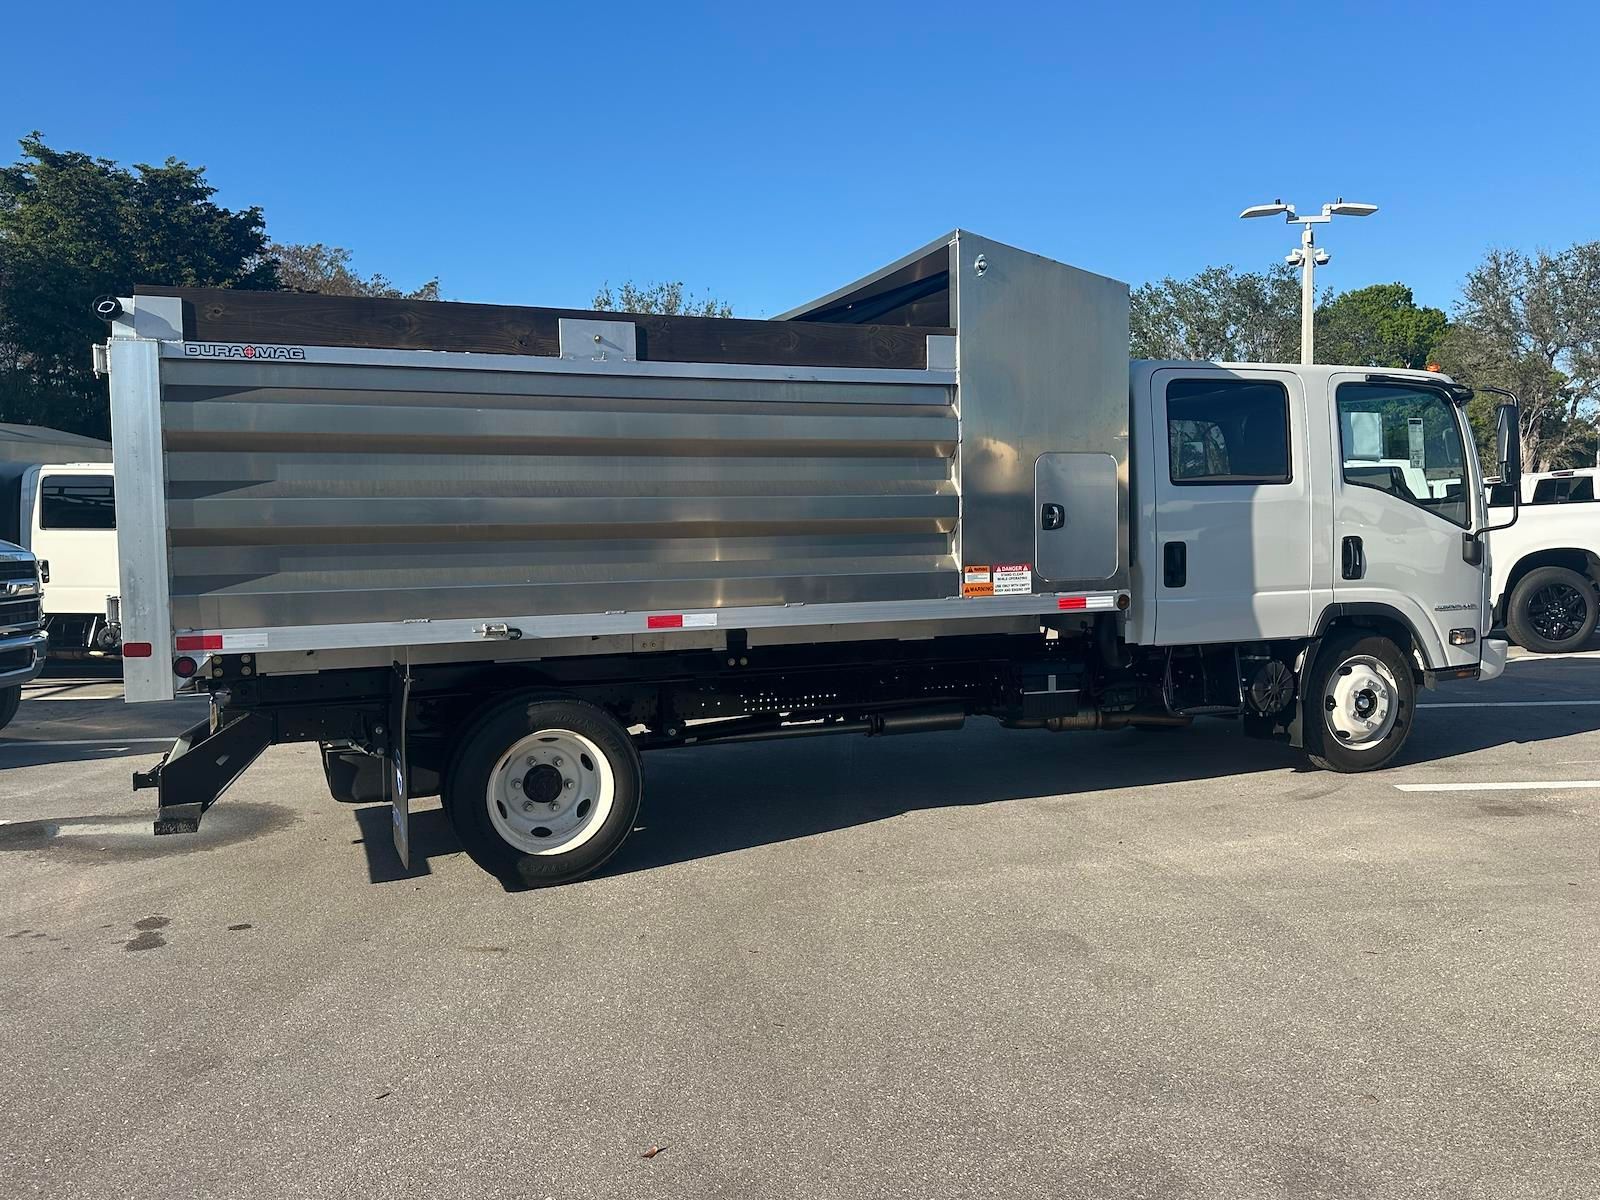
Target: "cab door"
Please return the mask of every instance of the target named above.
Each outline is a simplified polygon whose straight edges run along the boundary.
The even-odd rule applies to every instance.
[[[1313,580],[1312,477],[1303,385],[1296,373],[1268,369],[1187,367],[1155,371],[1150,392],[1156,536],[1149,572],[1155,576],[1155,644],[1215,643],[1304,636],[1310,631]]]
[[[1365,374],[1343,373],[1330,376],[1334,475],[1333,591],[1336,602],[1348,611],[1393,612],[1404,618],[1422,643],[1428,667],[1469,666],[1478,663],[1487,603],[1483,547],[1470,536],[1481,517],[1464,412],[1439,388],[1390,380],[1369,381]],[[1470,643],[1451,646],[1450,630],[1471,631]]]

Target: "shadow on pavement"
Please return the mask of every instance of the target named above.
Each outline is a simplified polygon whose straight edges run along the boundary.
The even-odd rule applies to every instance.
[[[356,840],[361,844],[366,855],[369,883],[384,883],[420,878],[431,874],[430,859],[461,852],[461,846],[441,808],[412,810],[409,821],[411,867],[403,866],[393,844],[391,805],[386,804],[360,806],[353,811],[360,836]]]
[[[623,874],[832,832],[916,811],[1045,797],[1092,797],[1094,793],[1234,777],[1246,788],[1252,774],[1314,772],[1300,752],[1285,745],[1244,739],[1230,722],[1212,720],[1162,733],[1056,734],[1005,730],[987,721],[975,721],[959,733],[870,739],[845,735],[827,740],[753,743],[648,754],[645,796],[636,830],[600,875]],[[1507,744],[1537,742],[1600,730],[1600,705],[1570,708],[1448,709],[1424,714],[1395,767],[1415,765]],[[441,808],[426,808],[411,814],[411,870],[402,869],[392,845],[390,806],[374,805],[355,810],[371,882],[380,883],[429,875],[429,859],[462,851]]]
[[[646,794],[639,826],[603,873],[625,873],[819,834],[894,817],[910,811],[978,805],[1040,797],[1089,795],[1098,792],[1295,769],[1304,762],[1299,753],[1281,744],[1246,741],[1220,722],[1207,722],[1188,730],[1083,734],[1009,731],[983,720],[958,733],[876,739],[839,737],[825,747],[798,742],[708,747],[698,753],[660,753],[648,761]]]

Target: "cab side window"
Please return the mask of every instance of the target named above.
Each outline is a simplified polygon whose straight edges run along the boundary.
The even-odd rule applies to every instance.
[[[1292,480],[1287,389],[1279,382],[1234,379],[1179,379],[1167,386],[1167,407],[1170,479],[1176,485],[1286,484]]]
[[[1437,390],[1379,383],[1340,383],[1337,394],[1344,482],[1385,492],[1465,529],[1470,526],[1472,510],[1466,487],[1465,450],[1455,405]]]

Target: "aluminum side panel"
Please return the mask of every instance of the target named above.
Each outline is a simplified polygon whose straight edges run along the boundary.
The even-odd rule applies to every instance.
[[[811,380],[666,376],[598,374],[308,362],[227,362],[170,358],[164,362],[161,418],[165,437],[173,620],[179,628],[229,629],[384,621],[468,619],[507,613],[549,614],[941,599],[959,592],[954,548],[960,506],[952,473],[959,431],[950,384],[913,372],[864,372]]]

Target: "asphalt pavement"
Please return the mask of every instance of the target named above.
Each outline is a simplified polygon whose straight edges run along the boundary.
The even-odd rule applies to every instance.
[[[1318,1197],[1581,1198],[1600,1196],[1600,652],[1571,658],[1516,658],[1500,681],[1433,690],[1400,766],[1361,777],[1311,772],[1290,749],[1242,740],[1221,721],[1174,733],[1021,734],[978,721],[959,733],[711,747],[650,756],[641,827],[601,877],[561,889],[508,894],[462,855],[434,802],[417,802],[409,872],[389,847],[387,810],[332,803],[311,746],[272,748],[188,837],[152,837],[150,799],[128,785],[204,705],[124,706],[114,679],[55,674],[33,686],[0,751],[0,1197],[254,1196],[691,1197]]]

